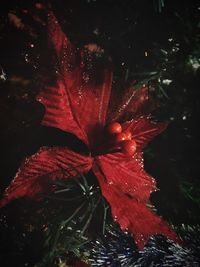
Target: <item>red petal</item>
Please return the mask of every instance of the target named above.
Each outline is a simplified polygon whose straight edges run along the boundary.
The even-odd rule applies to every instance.
[[[45,107],[46,112],[43,118],[42,124],[46,126],[49,126],[58,128],[64,131],[72,133],[76,135],[76,136],[87,144],[88,140],[83,131],[76,120],[71,108],[69,99],[67,94],[65,85],[64,84],[60,79],[55,87],[50,87],[46,88],[38,95],[37,100],[42,103]]]
[[[45,107],[46,112],[45,113],[42,123],[44,125],[58,128],[65,131],[70,132],[74,134],[86,143],[88,143],[87,138],[75,118],[69,99],[68,93],[66,89],[66,85],[70,86],[70,83],[73,83],[73,72],[77,72],[77,70],[71,71],[71,67],[75,65],[76,58],[75,53],[75,49],[69,40],[63,32],[57,20],[51,11],[48,18],[48,27],[49,41],[51,46],[53,47],[56,54],[59,65],[58,67],[59,71],[58,80],[55,86],[46,88],[37,96],[37,100],[41,102]]]
[[[128,196],[122,193],[119,189],[114,186],[103,183],[101,186],[102,192],[104,196],[110,204],[112,213],[113,216],[123,230],[129,231],[133,236],[136,243],[141,251],[148,240],[152,235],[160,234],[164,235],[170,239],[174,240],[175,242],[182,243],[177,235],[161,218],[157,216],[148,209],[143,203],[139,203],[137,200],[129,198]]]
[[[104,174],[107,183],[114,186],[124,193],[127,194],[136,199],[140,202],[144,202],[148,201],[151,192],[156,190],[155,180],[144,171],[143,166],[143,161],[141,153],[135,154],[133,158],[129,156],[127,156],[122,153],[117,153],[113,154],[108,154],[104,156],[99,156],[94,159],[96,163],[101,169]]]
[[[60,73],[56,87],[50,87],[43,91],[38,97],[41,103],[43,103],[46,109],[46,113],[44,117],[43,124],[59,128],[65,131],[71,132],[91,146],[94,142],[93,138],[97,139],[100,134],[99,131],[104,127],[111,88],[112,80],[112,72],[108,66],[107,69],[99,68],[103,70],[101,79],[98,83],[93,81],[94,77],[91,78],[91,68],[96,73],[100,72],[95,66],[94,62],[89,61],[90,67],[90,71],[87,67],[82,68],[80,62],[77,62],[76,57],[76,52],[66,36],[62,31],[54,15],[51,13],[49,17],[49,31],[50,41],[56,52],[58,60]],[[86,76],[88,77],[89,81],[86,81]]]
[[[148,117],[140,117],[140,118],[126,122],[123,126],[123,130],[127,130],[131,132],[132,134],[132,138],[136,141],[137,145],[137,147],[139,150],[141,149],[150,141],[157,135],[164,131],[168,125],[168,123],[160,123],[154,122]]]
[[[75,119],[88,137],[90,148],[93,148],[101,138],[102,132],[105,125],[106,117],[107,110],[110,97],[111,88],[112,80],[112,74],[110,70],[105,70],[103,73],[103,78],[99,84],[94,84],[92,81],[87,84],[82,84],[82,80],[79,84],[79,86],[76,84],[69,89],[68,92],[70,105]]]
[[[80,172],[84,173],[88,172],[91,168],[92,164],[92,158],[78,154],[66,148],[57,147],[51,148],[44,148],[39,149],[39,152],[25,160],[15,177],[9,186],[6,190],[4,198],[0,201],[0,207],[5,205],[12,200],[23,197],[39,198],[41,193],[46,193],[52,190],[52,181],[62,179],[67,179],[74,176],[78,176],[78,172],[71,168],[73,167]]]
[[[123,167],[124,171],[119,172],[121,167],[116,169],[117,165],[115,161],[110,161],[108,158],[104,159],[101,157],[94,166],[94,172],[98,179],[101,187],[102,193],[110,205],[111,207],[112,214],[115,219],[120,225],[123,230],[127,230],[133,234],[136,243],[141,250],[152,235],[158,234],[162,234],[167,236],[167,237],[176,241],[179,241],[178,237],[162,219],[151,212],[142,201],[147,200],[149,193],[149,189],[141,186],[137,184],[140,180],[144,187],[145,177],[143,182],[142,177],[138,170],[139,168],[136,163],[136,172],[131,181],[131,176],[133,173],[127,169],[127,173]],[[130,186],[131,192],[134,187],[134,183],[138,191],[135,196],[132,191],[128,196],[127,192],[128,186]],[[140,178],[136,176],[137,171]],[[122,185],[127,182],[126,187]],[[136,182],[133,181],[137,178]],[[146,196],[144,191],[142,190],[146,191]],[[133,197],[129,196],[133,194]],[[117,164],[122,164],[121,162]],[[123,175],[123,178],[120,176]],[[141,193],[141,196],[138,194]]]
[[[57,58],[59,64],[58,65],[59,74],[62,76],[70,76],[71,72],[76,66],[77,61],[77,57],[76,55],[77,51],[65,34],[62,30],[56,18],[53,13],[54,12],[49,12],[48,17],[48,32],[49,46],[53,48]]]
[[[132,119],[134,117],[142,115],[146,115],[148,114],[157,107],[157,105],[155,101],[149,94],[148,89],[147,87],[142,87],[138,89],[135,89],[133,85],[132,87],[130,87],[125,90],[120,90],[120,91],[116,93],[116,90],[113,90],[111,97],[111,100],[109,108],[109,115],[108,122],[117,120],[124,121]]]

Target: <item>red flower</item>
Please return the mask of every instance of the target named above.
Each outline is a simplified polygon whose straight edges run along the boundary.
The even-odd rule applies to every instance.
[[[88,146],[91,155],[87,156],[76,153],[67,148],[57,147],[51,148],[43,147],[38,153],[27,159],[22,165],[16,176],[6,191],[5,196],[0,204],[2,206],[14,199],[22,197],[28,197],[37,198],[41,192],[43,193],[51,189],[50,181],[66,177],[60,169],[68,169],[71,177],[76,175],[73,168],[69,171],[69,165],[77,168],[80,172],[85,173],[92,169],[98,180],[103,195],[110,204],[113,216],[122,228],[132,233],[139,248],[142,248],[150,236],[154,234],[163,234],[174,240],[178,240],[177,236],[162,219],[151,212],[147,207],[151,192],[156,190],[155,180],[144,171],[142,159],[142,148],[156,135],[165,129],[166,123],[153,123],[147,115],[153,104],[146,100],[148,96],[147,87],[136,90],[129,88],[125,91],[123,96],[117,96],[116,91],[111,92],[112,78],[112,71],[109,63],[100,71],[101,75],[95,82],[91,74],[94,67],[92,57],[96,46],[92,45],[92,51],[89,46],[85,47],[89,56],[88,62],[84,62],[84,49],[79,53],[78,49],[75,49],[62,31],[54,15],[50,12],[49,19],[49,39],[58,60],[57,81],[55,86],[48,87],[38,96],[38,100],[45,106],[46,112],[42,124],[48,126],[55,127],[74,134]],[[110,123],[117,121],[121,123],[123,131],[130,131],[137,146],[137,151],[132,157],[120,152],[112,152],[112,146],[106,138],[105,127]],[[102,53],[101,49],[97,49],[96,53]],[[141,118],[141,114],[147,114]]]

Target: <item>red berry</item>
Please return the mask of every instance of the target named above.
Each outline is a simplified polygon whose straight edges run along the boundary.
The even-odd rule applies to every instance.
[[[126,135],[126,139],[124,140],[131,140],[132,139],[132,135],[130,131],[125,131],[124,134]]]
[[[122,150],[126,155],[133,156],[136,151],[137,146],[135,140],[127,140],[123,142],[122,145]]]
[[[122,133],[117,134],[115,138],[115,142],[118,144],[128,139],[126,139],[126,134],[122,132]]]
[[[108,128],[107,128],[109,133],[111,134],[115,134],[120,133],[122,132],[122,128],[120,124],[121,123],[115,122],[113,124],[112,122],[109,126],[108,124]]]

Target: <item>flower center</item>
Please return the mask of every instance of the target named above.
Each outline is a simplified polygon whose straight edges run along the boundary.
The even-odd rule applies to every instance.
[[[116,122],[114,122],[105,127],[105,128],[103,132],[102,145],[104,145],[97,150],[100,151],[94,155],[101,155],[111,153],[122,152],[126,155],[131,157],[135,154],[137,147],[136,143],[132,136],[131,132],[127,130],[123,130],[123,128],[120,123]]]

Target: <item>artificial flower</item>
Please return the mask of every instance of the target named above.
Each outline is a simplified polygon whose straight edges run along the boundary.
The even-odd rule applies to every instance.
[[[142,149],[153,137],[163,131],[166,127],[166,123],[156,123],[151,121],[149,112],[154,104],[149,98],[146,86],[134,91],[133,85],[122,91],[121,96],[116,89],[112,89],[112,65],[110,59],[106,63],[100,63],[104,51],[93,44],[87,45],[81,50],[74,47],[62,30],[54,14],[50,11],[48,28],[49,38],[49,44],[57,60],[56,74],[57,78],[55,86],[47,86],[36,98],[45,106],[45,113],[42,124],[46,126],[55,127],[73,134],[86,144],[90,153],[85,155],[76,152],[66,147],[43,147],[35,154],[25,160],[15,177],[7,189],[0,205],[3,206],[12,200],[23,197],[39,198],[41,194],[52,190],[52,181],[69,178],[77,175],[76,170],[84,174],[92,170],[98,180],[102,194],[110,205],[113,217],[119,224],[121,228],[130,232],[141,250],[151,235],[162,234],[171,239],[178,241],[176,233],[158,216],[148,209],[150,193],[156,190],[155,180],[144,170],[142,155]],[[112,138],[106,131],[108,124],[119,121],[124,131],[130,131],[137,146],[135,154],[130,156],[123,153],[120,149],[116,150]]]

